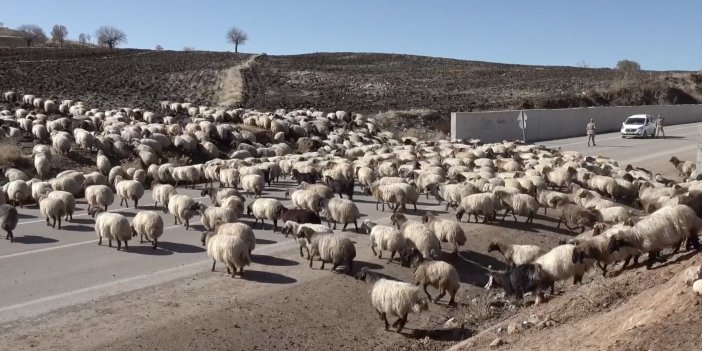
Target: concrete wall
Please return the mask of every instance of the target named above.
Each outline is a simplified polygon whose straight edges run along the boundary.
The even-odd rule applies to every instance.
[[[531,142],[572,137],[585,135],[585,127],[590,119],[594,119],[599,133],[619,131],[622,123],[629,115],[645,113],[665,116],[665,125],[669,125],[702,122],[702,105],[646,105],[648,106],[600,107],[547,110],[524,110],[527,116],[526,141]],[[518,110],[510,111],[472,112],[454,112],[451,116],[451,138],[456,139],[478,138],[485,142],[494,142],[506,140],[522,139],[522,132],[517,123]]]

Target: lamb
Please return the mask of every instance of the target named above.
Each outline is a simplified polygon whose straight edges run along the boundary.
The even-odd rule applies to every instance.
[[[124,201],[125,206],[128,207],[128,201],[133,199],[134,203],[134,208],[137,208],[139,199],[143,196],[144,192],[143,185],[139,182],[135,180],[126,180],[120,176],[115,177],[115,188],[119,197],[121,198],[120,207]]]
[[[531,263],[541,256],[545,253],[543,249],[536,245],[523,245],[507,244],[497,241],[492,241],[488,247],[488,252],[497,251],[501,253],[504,256],[505,260],[509,267],[513,268],[520,265]]]
[[[676,253],[681,245],[687,238],[688,245],[698,250],[699,246],[698,232],[702,227],[702,221],[691,208],[685,205],[674,205],[660,209],[636,223],[630,230],[617,233],[611,236],[608,246],[611,253],[626,247],[631,247],[644,253],[648,253],[647,268],[650,269],[655,261],[661,261],[659,254],[662,249],[669,247],[673,247]]]
[[[0,207],[0,227],[7,232],[6,240],[10,240],[11,243],[14,242],[14,238],[13,231],[17,226],[19,217],[17,209],[15,207],[8,204],[2,204]]]
[[[109,205],[111,205],[114,201],[114,194],[108,186],[104,185],[90,185],[85,190],[85,197],[88,204],[87,210],[90,211],[94,207],[99,207],[104,208],[104,211],[107,211]]]
[[[502,202],[506,209],[502,219],[504,220],[507,214],[511,211],[516,223],[517,221],[515,213],[528,217],[527,218],[524,223],[533,223],[534,214],[537,212],[540,206],[536,199],[532,196],[527,194],[515,194],[497,189],[494,193]]]
[[[317,193],[312,190],[306,190],[297,190],[292,194],[291,199],[295,207],[302,209],[308,210],[314,212],[318,214],[319,213],[322,201],[324,198]]]
[[[133,237],[140,235],[140,243],[143,243],[145,236],[147,241],[153,244],[154,251],[158,245],[158,239],[162,236],[164,229],[164,222],[160,215],[153,211],[141,211],[137,213],[132,222],[131,229],[132,229]]]
[[[296,222],[292,221],[286,221],[280,231],[285,235],[286,239],[291,233],[298,243],[299,244],[300,256],[304,258],[303,252],[303,248],[307,250],[308,258],[310,254],[309,251],[309,246],[306,239],[299,236],[300,228],[309,228],[316,233],[320,233],[333,234],[333,230],[327,226],[320,224],[300,224]]]
[[[584,275],[591,265],[593,261],[589,260],[583,263],[576,263],[572,260],[575,245],[567,244],[558,246],[536,259],[534,263],[541,265],[543,268],[550,284],[551,294],[555,294],[555,282],[567,279],[573,276],[574,284],[580,283]]]
[[[439,218],[438,216],[428,211],[422,218],[422,221],[426,227],[433,231],[439,240],[443,242],[450,242],[454,247],[454,254],[458,254],[458,247],[463,246],[466,242],[466,237],[464,232],[458,222],[452,220]]]
[[[421,223],[420,222],[408,220],[403,214],[395,212],[391,217],[392,223],[396,225],[403,236],[408,242],[408,246],[416,248],[424,257],[438,258],[441,252],[441,244],[439,240],[433,232]]]
[[[357,278],[374,284],[370,292],[372,306],[378,313],[381,319],[385,324],[385,331],[389,329],[390,325],[387,320],[387,314],[399,317],[391,326],[397,327],[397,333],[401,332],[407,322],[407,316],[410,311],[417,313],[428,310],[427,300],[420,296],[420,291],[418,287],[408,283],[389,280],[384,278],[379,279],[377,275],[366,267],[362,267],[361,271],[357,276]]]
[[[62,200],[65,205],[66,216],[65,219],[67,221],[73,221],[72,215],[73,215],[75,208],[75,203],[76,201],[74,195],[68,192],[57,190],[49,192],[47,196],[51,198]]]
[[[484,215],[483,223],[486,223],[490,219],[494,219],[496,206],[495,201],[496,200],[494,194],[490,193],[481,193],[467,196],[462,199],[461,202],[457,208],[456,217],[459,222],[464,214],[468,212],[468,222],[470,222],[470,216],[471,214],[475,216],[475,222],[478,223],[478,215]]]
[[[301,227],[297,237],[305,237],[309,246],[309,267],[312,268],[313,258],[318,255],[322,264],[320,269],[324,269],[325,263],[332,263],[331,271],[334,272],[340,264],[345,262],[347,267],[347,274],[353,274],[353,260],[356,256],[356,251],[353,242],[347,238],[333,234],[326,234],[318,233],[308,227]]]
[[[211,271],[214,272],[217,261],[222,262],[227,266],[227,273],[231,275],[233,279],[236,275],[239,270],[239,275],[243,278],[244,267],[250,265],[251,259],[247,244],[241,239],[235,236],[223,235],[214,235],[207,240],[207,252],[208,256],[213,262]]]
[[[116,240],[118,245],[117,250],[121,250],[121,242],[124,242],[125,247],[124,251],[128,251],[128,242],[132,237],[133,234],[132,229],[127,218],[122,215],[117,213],[103,212],[102,208],[96,207],[89,210],[90,215],[96,218],[95,223],[95,230],[98,237],[99,238],[98,245],[102,245],[103,238],[108,238],[108,247],[112,247],[112,240]]]
[[[427,288],[429,284],[441,292],[433,300],[436,304],[448,292],[450,296],[450,300],[448,304],[455,307],[455,296],[460,286],[460,280],[457,270],[450,264],[442,261],[426,260],[418,250],[414,249],[407,249],[402,256],[402,265],[411,267],[413,271],[413,283],[416,285],[422,285],[425,292],[430,301],[433,297],[428,293]]]
[[[333,220],[334,224],[333,229],[336,230],[336,223],[344,223],[342,230],[346,230],[347,225],[353,221],[357,233],[358,229],[357,221],[360,217],[360,213],[358,208],[355,203],[348,199],[336,198],[331,199],[325,199],[321,200],[320,205],[323,207],[328,226]]]
[[[260,198],[263,190],[265,186],[265,182],[263,176],[256,174],[250,174],[241,177],[241,184],[244,190],[244,191],[248,191],[249,195],[254,195]]]
[[[189,195],[176,194],[171,196],[168,200],[168,211],[174,215],[174,225],[180,224],[184,224],[187,231],[189,228],[189,220],[194,216],[197,211],[197,204]]]
[[[246,245],[250,254],[254,250],[256,245],[256,241],[254,233],[251,227],[243,223],[234,222],[236,223],[217,223],[214,232],[215,236],[230,236],[238,238],[242,240]]]
[[[388,263],[392,263],[393,260],[396,253],[401,252],[407,247],[407,243],[405,239],[399,231],[391,226],[379,225],[370,220],[366,219],[362,223],[361,227],[366,230],[369,235],[369,244],[374,254],[380,259],[382,259],[382,251],[390,251],[391,254]],[[376,248],[378,248],[378,252],[376,252]]]
[[[578,227],[580,227],[580,233],[584,232],[586,226],[591,228],[597,221],[597,215],[591,210],[587,209],[575,204],[566,204],[560,207],[561,211],[556,228],[560,228],[561,222],[563,222],[568,229],[573,230]],[[569,223],[575,223],[574,227],[570,227]]]
[[[683,161],[679,160],[676,156],[672,156],[669,161],[678,171],[679,175],[683,177],[688,178],[696,171],[696,166],[694,162],[688,161]]]
[[[160,203],[163,211],[165,214],[167,210],[167,205],[171,196],[177,194],[176,188],[169,184],[162,184],[157,181],[153,181],[151,184],[151,188],[152,198],[154,202],[154,209],[158,208],[158,204]]]
[[[281,202],[275,199],[269,198],[259,198],[252,203],[247,206],[247,215],[253,215],[255,219],[254,227],[260,219],[262,228],[265,226],[264,220],[267,219],[273,221],[273,232],[277,231],[277,214],[279,207],[283,206]]]
[[[605,231],[601,234],[585,240],[579,241],[574,249],[572,259],[574,263],[584,263],[586,259],[596,260],[599,267],[602,271],[603,276],[606,276],[608,263],[624,260],[625,261],[621,269],[624,270],[633,256],[634,263],[638,263],[638,258],[641,252],[633,247],[621,247],[615,252],[610,253],[608,246],[609,246],[610,238],[616,234],[631,230],[632,227],[621,225],[617,225]]]

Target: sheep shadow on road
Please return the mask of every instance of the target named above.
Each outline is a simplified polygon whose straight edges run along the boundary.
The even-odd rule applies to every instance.
[[[159,242],[157,247],[176,253],[195,253],[204,252],[206,248],[199,246],[174,242]]]
[[[264,239],[256,238],[256,241],[255,241],[257,245],[265,245],[277,243],[276,241]]]
[[[18,219],[39,218],[37,216],[31,215],[24,213],[19,212],[20,210],[18,209]]]
[[[272,272],[259,271],[253,270],[245,270],[243,275],[243,279],[249,281],[272,284],[291,284],[297,282],[297,280],[291,277],[284,275]]]
[[[157,249],[153,249],[152,243],[145,242],[144,244],[140,244],[136,243],[129,246],[128,252],[137,254],[153,256],[165,256],[172,255],[175,253],[159,246]]]
[[[91,217],[86,217],[88,218],[75,218],[70,222],[68,223],[77,224],[94,224],[95,220],[95,219]]]
[[[41,236],[29,235],[25,235],[21,236],[17,236],[14,238],[14,242],[18,243],[27,244],[39,244],[54,243],[59,241],[57,239],[49,238]]]
[[[293,266],[301,264],[296,261],[265,255],[251,255],[252,262],[259,264],[273,266]]]
[[[62,225],[62,230],[74,231],[83,232],[87,232],[94,231],[94,228],[90,226],[79,224],[74,224],[70,223],[72,224],[66,224]]]

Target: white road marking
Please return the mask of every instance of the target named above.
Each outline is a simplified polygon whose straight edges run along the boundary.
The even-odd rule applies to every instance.
[[[561,147],[574,145],[583,144],[587,144],[587,141],[578,141],[580,142],[575,142],[571,143],[556,145],[552,145],[552,147]],[[667,131],[671,131],[691,128],[695,126],[698,126],[700,124],[695,124],[691,125],[688,125],[684,127],[670,128],[663,129],[667,132]],[[615,137],[597,139],[597,142],[602,141],[620,139],[622,135],[618,135]],[[697,133],[697,131],[695,128],[695,133]],[[689,134],[684,134],[687,135],[691,135]],[[582,137],[585,138],[585,136]]]

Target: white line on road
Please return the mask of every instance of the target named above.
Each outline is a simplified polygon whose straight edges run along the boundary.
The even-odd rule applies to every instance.
[[[575,145],[581,144],[585,144],[588,142],[584,141],[578,141],[580,142],[575,142],[571,143],[556,145],[552,147],[561,147]],[[669,128],[665,128],[666,131],[671,131],[690,128],[694,126],[689,125],[685,127]],[[600,141],[612,140],[619,139],[622,137],[619,134],[617,137],[613,137],[600,139],[597,139],[598,143]],[[695,129],[695,133],[697,132]]]

